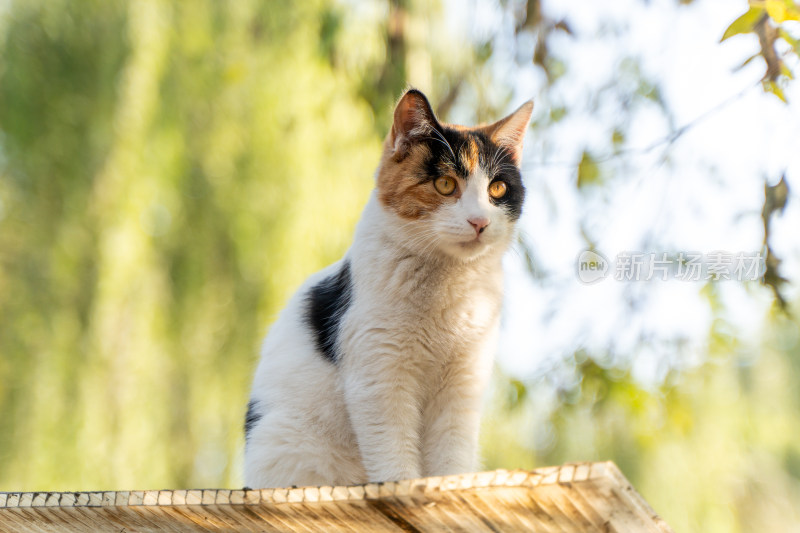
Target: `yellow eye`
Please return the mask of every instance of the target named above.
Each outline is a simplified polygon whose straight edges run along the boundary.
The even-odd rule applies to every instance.
[[[435,189],[441,194],[446,196],[452,194],[456,187],[456,182],[454,178],[442,176],[435,179],[434,184]]]
[[[507,186],[505,182],[501,181],[496,181],[491,183],[488,190],[489,194],[492,198],[498,199],[502,197],[506,194],[507,190]]]

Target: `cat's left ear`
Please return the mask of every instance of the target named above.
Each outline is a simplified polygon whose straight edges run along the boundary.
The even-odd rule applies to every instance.
[[[409,89],[399,101],[394,112],[394,119],[391,131],[391,143],[395,153],[402,156],[406,151],[411,143],[428,136],[432,130],[437,128],[438,123],[427,99],[423,93],[415,89]]]
[[[515,165],[519,167],[521,163],[523,140],[526,133],[533,109],[533,101],[529,100],[508,116],[486,127],[487,132],[493,142],[510,150]]]

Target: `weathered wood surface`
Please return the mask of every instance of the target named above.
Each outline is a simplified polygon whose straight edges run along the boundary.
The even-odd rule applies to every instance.
[[[529,471],[499,471],[349,487],[317,487],[253,490],[176,490],[64,493],[0,493],[0,532],[99,532],[280,531],[314,532],[319,531],[522,531],[563,533],[576,532],[644,532],[663,533],[672,531],[633,488],[612,462],[572,464]]]

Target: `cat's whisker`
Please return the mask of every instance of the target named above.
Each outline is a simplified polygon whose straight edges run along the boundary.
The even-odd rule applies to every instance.
[[[430,231],[428,234],[418,235],[414,237],[409,241],[406,242],[406,246],[414,251],[421,245],[424,244],[423,251],[430,247],[433,247],[437,241],[432,237],[436,237],[436,233],[434,231]],[[423,252],[418,252],[417,251],[418,255],[423,255]]]
[[[495,157],[493,161],[492,169],[495,174],[502,170],[507,168],[516,170],[518,168],[510,163],[504,163],[509,156],[509,152],[501,150],[497,150],[495,153]]]
[[[490,169],[492,173],[496,173],[496,168],[498,161],[499,156],[501,155],[501,151],[499,150],[495,150],[495,151],[492,158],[492,162],[490,166]]]
[[[436,134],[443,143],[448,149],[453,159],[454,164],[457,160],[456,156],[450,144],[449,143],[441,133],[435,128],[434,129],[433,127],[432,132]]]
[[[438,138],[430,136],[429,136],[425,138],[427,139],[438,142],[445,145],[451,152],[452,154],[452,150],[450,147],[447,143]],[[449,161],[443,161],[443,163],[448,164],[451,162]],[[432,130],[435,131],[437,130]]]
[[[487,171],[493,173],[495,168],[497,159],[500,151],[496,149],[492,155],[492,159],[491,162],[487,167]]]
[[[519,170],[517,166],[510,162],[506,162],[500,161],[496,166],[497,169],[507,169],[511,170],[511,169],[515,170]]]
[[[421,234],[418,234],[405,239],[401,241],[401,245],[406,248],[413,253],[418,254],[417,248],[424,243],[430,243],[435,235],[436,234],[432,231]]]

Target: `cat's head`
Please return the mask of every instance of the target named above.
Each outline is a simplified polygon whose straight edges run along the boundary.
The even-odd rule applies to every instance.
[[[395,231],[407,246],[420,252],[442,253],[448,256],[469,260],[480,256],[491,250],[505,250],[512,238],[515,224],[520,216],[525,193],[520,171],[523,139],[534,105],[529,101],[507,117],[491,125],[470,128],[439,123],[426,98],[421,92],[412,89],[405,93],[395,108],[393,125],[384,143],[384,152],[377,175],[377,195],[385,210],[398,218]]]

